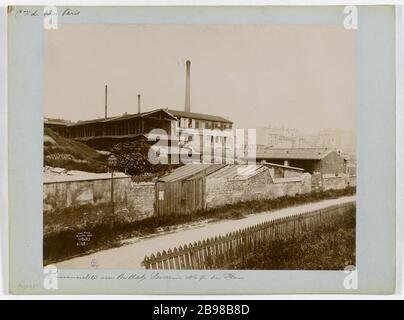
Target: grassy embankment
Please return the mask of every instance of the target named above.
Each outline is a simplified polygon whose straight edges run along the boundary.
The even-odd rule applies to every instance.
[[[240,269],[273,270],[342,270],[347,266],[355,265],[356,259],[355,243],[356,235],[356,218],[355,209],[351,209],[353,210],[340,218],[334,220],[332,224],[325,224],[317,226],[314,230],[307,231],[294,238],[273,240],[258,249],[250,259],[247,260],[245,264],[239,266]]]
[[[104,223],[96,223],[77,224],[77,228],[64,230],[60,232],[49,234],[44,237],[44,263],[47,264],[105,249],[120,246],[120,241],[138,236],[143,236],[158,233],[162,231],[168,231],[177,225],[193,222],[202,221],[209,219],[213,220],[222,219],[241,219],[247,215],[267,211],[271,211],[283,208],[302,204],[341,197],[355,194],[355,188],[351,187],[343,190],[332,190],[299,195],[292,197],[287,196],[271,200],[243,202],[196,213],[192,215],[185,215],[161,217],[154,217],[132,223],[117,222],[113,229],[107,218]],[[74,215],[79,218],[82,212],[89,212],[89,210],[102,210],[105,212],[111,212],[105,207],[92,207],[87,205],[86,207],[72,209],[72,208],[65,209],[52,216],[55,218],[70,215]],[[84,246],[77,245],[77,234],[82,231],[91,232],[91,240]],[[44,225],[57,222],[49,220],[45,217]]]
[[[98,173],[107,172],[107,166],[106,164],[107,156],[98,152],[92,148],[80,142],[70,139],[63,138],[50,129],[44,129],[44,165],[47,166],[64,168],[68,170],[75,170]]]

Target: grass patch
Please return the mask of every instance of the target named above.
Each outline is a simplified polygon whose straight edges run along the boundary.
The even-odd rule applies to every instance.
[[[355,244],[356,226],[355,209],[353,209],[342,218],[335,220],[331,225],[323,224],[319,225],[313,230],[305,232],[293,239],[279,239],[266,243],[247,260],[245,264],[238,266],[239,269],[254,270],[343,270],[347,265],[356,265],[356,255]]]
[[[56,214],[45,214],[44,221],[45,226],[51,224],[55,225],[61,217],[65,217],[74,222],[75,228],[65,229],[57,233],[53,232],[44,236],[44,244],[43,248],[44,258],[44,265],[53,263],[77,256],[88,254],[92,252],[119,246],[120,241],[138,236],[144,236],[158,233],[165,230],[169,230],[174,226],[193,222],[204,221],[208,219],[240,219],[247,215],[267,211],[272,211],[283,208],[313,202],[345,196],[354,195],[356,190],[353,186],[342,190],[331,190],[323,192],[317,192],[293,196],[287,196],[269,200],[254,201],[242,202],[208,210],[197,212],[192,215],[176,215],[160,217],[154,217],[134,222],[116,221],[114,228],[111,228],[111,223],[108,217],[101,223],[97,223],[89,217],[100,220],[101,211],[109,213],[109,208],[96,206],[92,207],[88,205],[77,208],[67,208],[62,210]],[[84,246],[77,245],[77,234],[84,231],[90,232],[92,236],[90,241]],[[80,221],[81,213],[86,211],[87,215],[86,222]]]

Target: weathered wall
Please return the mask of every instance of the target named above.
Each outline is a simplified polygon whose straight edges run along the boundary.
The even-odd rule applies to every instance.
[[[346,169],[344,158],[335,151],[331,152],[322,159],[320,163],[320,167],[318,171],[319,171],[323,174],[345,173]]]
[[[311,179],[309,174],[305,174],[300,177],[274,179],[271,175],[270,170],[265,170],[265,171],[245,180],[228,180],[219,178],[215,179],[207,177],[206,180],[206,208],[208,209],[234,203],[254,200],[271,199],[287,195],[292,196],[298,194],[311,192]]]
[[[305,173],[302,171],[288,169],[284,169],[284,176],[285,178],[294,177],[300,177]]]
[[[299,177],[303,175],[305,173],[302,171],[284,168],[276,167],[271,167],[269,164],[268,167],[270,170],[272,176],[276,178],[282,178]]]
[[[354,176],[350,176],[347,174],[338,174],[338,177],[334,174],[325,174],[323,175],[322,176],[322,190],[324,191],[333,189],[335,190],[339,189],[343,189],[349,186],[356,186],[356,177]]]
[[[356,187],[356,175],[350,175],[349,178],[349,186]]]
[[[111,196],[111,179],[99,179],[97,180],[73,181],[66,182],[44,183],[43,188],[43,198],[44,212],[45,230],[52,231],[57,231],[64,228],[73,228],[85,220],[95,223],[104,221],[111,217],[112,207],[110,206]],[[114,178],[114,192],[115,214],[117,219],[131,222],[144,219],[153,216],[154,212],[154,183],[135,183],[129,178]],[[83,219],[76,217],[60,216],[72,209],[79,215],[83,214]],[[58,227],[52,226],[53,222],[57,222]],[[76,210],[81,207],[85,207],[85,210]]]

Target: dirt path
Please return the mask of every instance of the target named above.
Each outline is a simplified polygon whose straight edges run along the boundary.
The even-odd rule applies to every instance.
[[[292,215],[305,213],[305,212],[323,208],[340,203],[350,202],[355,200],[355,196],[348,196],[336,199],[324,200],[319,202],[306,204],[273,211],[254,214],[238,220],[220,220],[216,222],[191,227],[187,229],[151,237],[132,239],[125,241],[126,245],[116,248],[100,251],[86,256],[75,258],[58,263],[56,266],[61,269],[91,269],[96,267],[102,269],[137,269],[142,268],[141,263],[146,255],[171,248],[212,237],[224,234],[260,223]]]

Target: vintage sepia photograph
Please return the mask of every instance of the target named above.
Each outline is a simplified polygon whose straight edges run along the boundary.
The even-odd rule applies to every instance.
[[[60,269],[253,270],[354,270],[356,265],[357,81],[357,30],[330,24],[301,25],[251,24],[64,24],[43,32],[43,266],[53,265]]]

